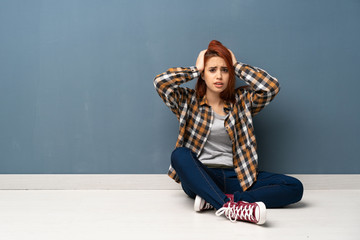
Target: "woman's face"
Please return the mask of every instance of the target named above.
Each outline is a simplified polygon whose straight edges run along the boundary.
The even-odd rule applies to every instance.
[[[229,79],[229,72],[226,63],[224,59],[220,57],[214,56],[207,60],[202,77],[206,84],[207,88],[207,93],[209,91],[213,93],[219,94],[225,90],[227,88]]]

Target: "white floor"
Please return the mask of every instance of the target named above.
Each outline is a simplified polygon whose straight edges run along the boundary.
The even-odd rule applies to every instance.
[[[84,239],[88,240],[95,239],[180,239],[184,240],[191,239],[277,239],[342,239],[360,239],[360,190],[306,190],[302,202],[289,207],[278,209],[268,209],[268,219],[266,224],[262,226],[242,222],[232,223],[224,217],[216,217],[213,211],[197,213],[192,210],[193,200],[188,198],[181,190],[0,190],[0,240],[22,239],[27,240]]]

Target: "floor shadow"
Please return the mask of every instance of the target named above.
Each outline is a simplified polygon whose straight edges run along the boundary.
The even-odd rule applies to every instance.
[[[273,209],[297,209],[306,208],[311,206],[311,204],[309,204],[309,203],[305,201],[303,201],[293,204],[282,207],[274,208],[270,208]]]
[[[263,224],[258,226],[265,228],[270,228],[274,227],[274,223],[273,225],[271,221],[267,221]]]
[[[286,209],[294,209],[305,208],[310,207],[310,204],[309,203],[305,201],[302,201],[300,202],[283,207]]]

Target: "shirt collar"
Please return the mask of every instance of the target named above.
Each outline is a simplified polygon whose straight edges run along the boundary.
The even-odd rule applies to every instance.
[[[227,115],[229,112],[229,110],[230,112],[232,108],[232,104],[229,102],[225,102],[224,105],[224,111]]]
[[[209,106],[206,96],[205,94],[200,100],[199,104],[200,102],[200,106],[208,105]]]
[[[232,109],[232,105],[231,102],[225,102],[224,105],[224,110],[226,114]],[[211,106],[208,103],[208,101],[206,97],[206,95],[204,95],[200,100],[199,104],[201,105],[199,106],[205,106],[203,105]]]

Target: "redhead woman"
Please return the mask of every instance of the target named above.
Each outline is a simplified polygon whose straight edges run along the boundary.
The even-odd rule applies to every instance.
[[[223,215],[231,221],[245,221],[263,225],[266,220],[266,209],[285,206],[300,201],[303,194],[303,187],[300,181],[292,177],[258,170],[258,160],[256,139],[254,133],[253,117],[275,98],[280,89],[278,80],[262,69],[238,62],[234,54],[218,41],[212,40],[207,49],[199,53],[195,66],[172,68],[154,78],[154,85],[158,94],[179,120],[179,133],[175,149],[172,153],[168,175],[176,181],[181,183],[182,188],[189,197],[194,199],[194,210],[198,212],[214,208],[217,216]],[[196,89],[185,88],[180,85],[197,78]],[[246,86],[235,89],[236,76],[247,84]]]

